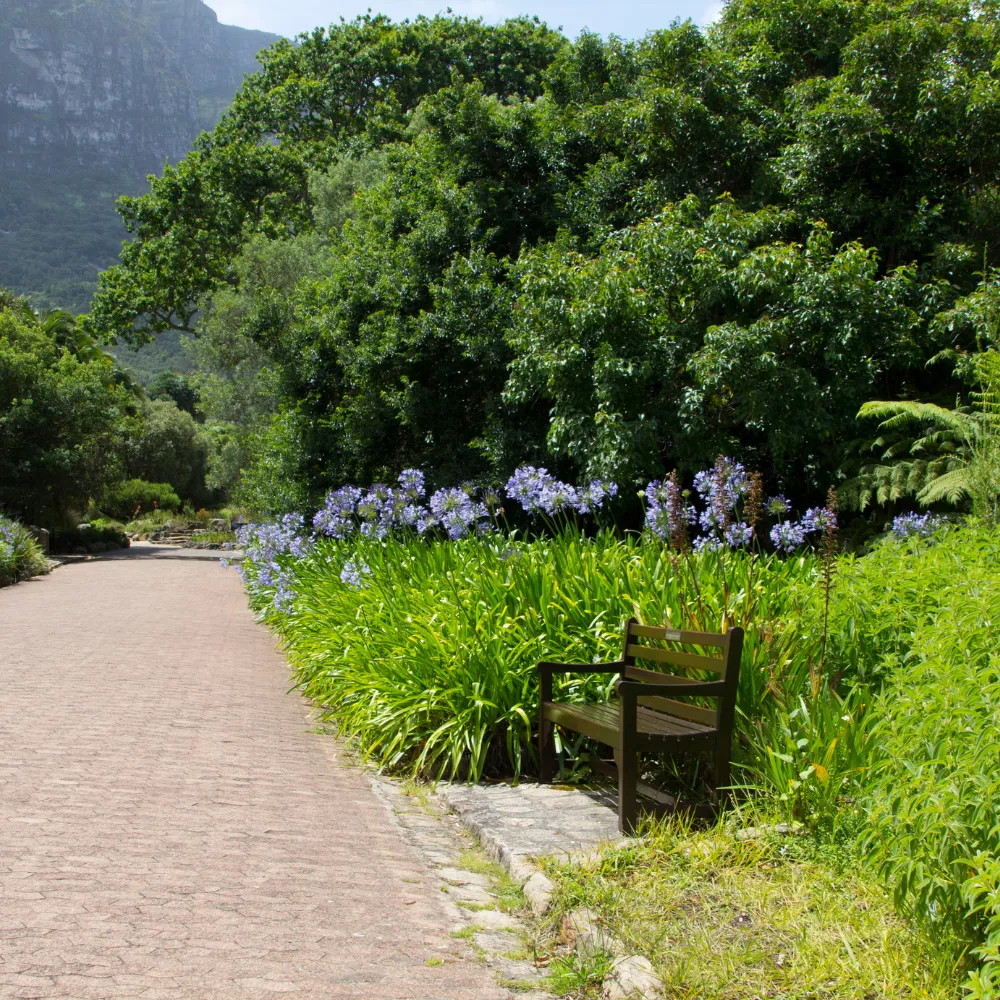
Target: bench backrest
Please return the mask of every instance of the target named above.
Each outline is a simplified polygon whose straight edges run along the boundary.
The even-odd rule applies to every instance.
[[[730,733],[733,727],[744,630],[738,627],[721,634],[689,631],[641,624],[634,618],[626,623],[623,656],[625,667],[623,674],[629,680],[654,682],[664,688],[663,695],[639,697],[639,705]],[[719,682],[718,694],[712,693],[703,697],[715,700],[715,707],[710,707],[672,698],[670,688],[681,689],[685,684]]]

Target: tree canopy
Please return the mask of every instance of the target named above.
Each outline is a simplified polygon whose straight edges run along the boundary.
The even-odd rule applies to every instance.
[[[120,209],[135,238],[102,279],[87,328],[107,339],[141,341],[169,329],[196,330],[203,364],[217,371],[202,398],[238,418],[245,475],[261,511],[306,502],[333,483],[384,478],[419,464],[436,480],[504,476],[520,461],[539,460],[625,481],[707,466],[721,450],[750,462],[786,491],[814,494],[839,476],[858,410],[866,401],[921,398],[950,406],[960,382],[930,358],[955,358],[997,343],[996,323],[974,303],[995,278],[1000,203],[1000,11],[995,0],[732,0],[709,30],[678,22],[635,43],[584,34],[573,43],[528,18],[493,26],[450,15],[404,22],[369,16],[272,47],[214,132],[202,136],[187,159],[153,179],[149,196],[121,199]]]

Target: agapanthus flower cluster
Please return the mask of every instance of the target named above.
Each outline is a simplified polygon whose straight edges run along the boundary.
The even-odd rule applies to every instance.
[[[777,551],[790,552],[806,543],[808,532],[805,526],[799,522],[786,520],[775,525],[770,532],[770,538]]]
[[[921,514],[913,513],[904,513],[896,516],[893,520],[891,530],[896,537],[905,539],[912,536],[929,537],[946,522],[946,518],[928,513]]]
[[[311,552],[314,544],[311,536],[305,533],[305,522],[302,514],[290,513],[275,521],[246,525],[238,530],[236,534],[237,541],[244,550],[248,558],[258,565],[275,565],[278,557],[284,555],[290,555],[296,558],[302,558]]]
[[[290,513],[276,521],[247,525],[239,529],[236,534],[237,541],[244,550],[247,563],[253,567],[253,573],[249,575],[244,567],[239,570],[244,582],[253,588],[274,588],[273,602],[276,609],[283,611],[290,611],[295,595],[292,585],[294,575],[290,569],[282,564],[282,556],[297,559],[307,556],[314,548],[314,539],[305,532],[305,520],[301,514]]]
[[[738,510],[751,490],[752,480],[742,465],[727,457],[721,457],[712,469],[702,471],[694,477],[694,489],[704,505],[699,513],[687,500],[679,485],[676,474],[666,481],[652,481],[645,490],[647,527],[659,537],[670,540],[675,547],[682,548],[687,545],[687,526],[697,523],[704,533],[693,540],[692,546],[697,552],[715,551],[725,547],[741,547],[751,543],[754,532],[753,526],[737,516]]]
[[[780,551],[789,552],[803,545],[813,533],[836,532],[838,524],[836,512],[828,507],[824,508],[817,507],[808,509],[799,521],[785,520],[778,523],[771,529],[770,536],[775,548]],[[786,506],[786,510],[790,509],[783,497],[768,502],[768,510],[775,500],[781,500]]]
[[[723,456],[712,469],[699,472],[694,479],[694,488],[705,504],[705,508],[699,516],[699,524],[706,533],[719,532],[724,534],[733,520],[738,503],[747,492],[750,485],[750,480],[743,465]]]
[[[407,469],[400,474],[396,488],[378,483],[366,490],[346,486],[331,492],[313,522],[316,530],[330,537],[344,539],[356,533],[366,537],[381,539],[398,530],[411,529],[424,534],[441,527],[453,541],[475,532],[481,533],[492,528],[486,504],[474,500],[475,489],[470,483],[460,488],[438,491],[425,503],[426,490],[424,473],[417,469]]]
[[[362,495],[362,491],[355,486],[345,486],[328,494],[323,508],[318,511],[313,520],[313,526],[324,535],[339,539],[345,538],[355,530],[354,514],[356,506]]]
[[[690,503],[675,474],[670,479],[650,481],[643,494],[646,509],[645,526],[652,534],[681,549],[687,545],[687,527],[698,523],[703,533],[689,544],[698,552],[718,551],[725,548],[741,548],[752,544],[758,518],[781,518],[770,530],[770,539],[778,551],[790,552],[804,545],[811,534],[836,532],[837,515],[830,507],[812,508],[798,521],[787,518],[793,507],[782,494],[763,500],[759,475],[747,472],[741,464],[727,457],[721,457],[713,467],[694,476],[694,490],[704,505],[700,512]]]
[[[364,586],[365,579],[371,575],[370,567],[362,560],[346,562],[341,572],[340,577],[341,581],[351,589],[357,590]]]
[[[594,514],[610,503],[618,493],[618,486],[613,482],[595,479],[583,486],[576,487],[556,479],[544,468],[525,465],[517,469],[506,484],[506,492],[508,497],[518,502],[528,514],[553,516],[571,512],[582,514]]]
[[[0,517],[0,560],[10,560],[14,557],[15,547],[15,527],[14,523]]]
[[[835,530],[837,526],[837,517],[835,511],[828,508],[815,507],[808,509],[802,518],[801,522],[808,532],[821,532],[829,529]]]
[[[687,500],[676,478],[676,476],[666,480],[655,480],[648,483],[644,491],[646,513],[645,518],[645,525],[657,537],[677,543],[679,539],[686,536],[687,527],[695,523],[697,519],[696,510]]]
[[[474,532],[481,533],[490,528],[489,512],[484,504],[474,501],[468,490],[459,488],[437,490],[430,498],[429,505],[432,515],[452,540],[458,540]]]

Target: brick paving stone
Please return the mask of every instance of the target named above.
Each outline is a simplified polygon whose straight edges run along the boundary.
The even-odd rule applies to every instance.
[[[288,669],[268,633],[251,619],[238,578],[212,558],[159,558],[150,549],[64,566],[48,577],[0,591],[0,998],[256,1000],[285,994],[306,1000],[355,997],[371,1000],[499,1000],[509,995],[449,932],[452,921],[427,862],[410,847],[365,775],[345,761],[335,740],[312,732],[306,704],[288,690]]]

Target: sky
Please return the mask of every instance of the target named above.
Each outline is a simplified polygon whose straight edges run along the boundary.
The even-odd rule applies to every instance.
[[[373,13],[384,13],[397,20],[422,14],[433,15],[450,7],[456,13],[493,22],[521,14],[537,15],[552,27],[561,27],[564,33],[574,39],[585,27],[604,36],[615,34],[624,38],[641,38],[647,31],[668,26],[674,18],[691,19],[702,26],[717,18],[722,0],[618,0],[533,0],[530,6],[523,0],[362,0],[206,0],[223,23],[269,31],[290,37],[319,25],[327,25],[343,17],[349,20],[371,7]]]

